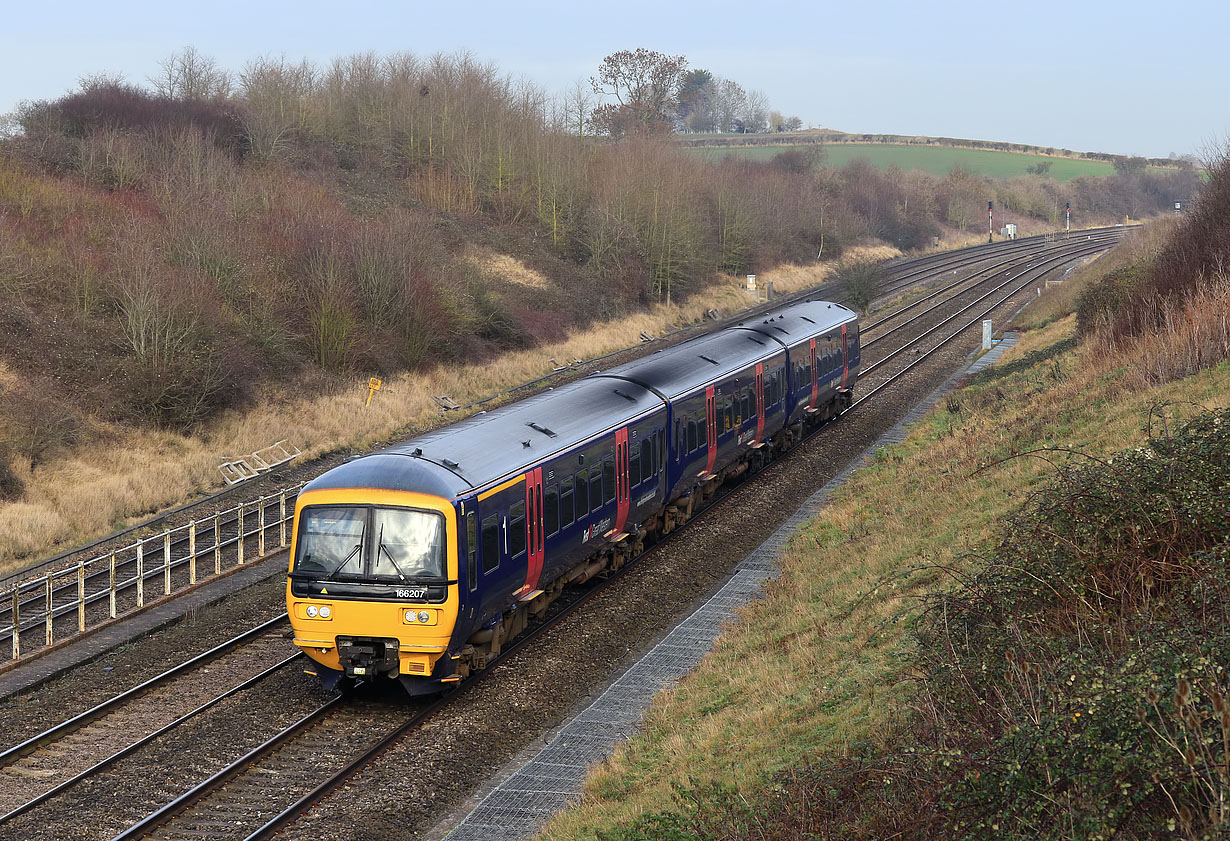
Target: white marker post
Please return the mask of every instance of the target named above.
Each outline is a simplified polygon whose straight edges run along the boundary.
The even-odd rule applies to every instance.
[[[982,350],[987,351],[991,349],[992,345],[992,320],[988,319],[982,321]]]

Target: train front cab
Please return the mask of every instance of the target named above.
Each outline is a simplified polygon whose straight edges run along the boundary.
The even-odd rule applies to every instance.
[[[457,513],[450,500],[417,492],[364,489],[325,489],[302,492],[296,504],[287,592],[288,611],[296,645],[318,664],[316,671],[326,689],[332,689],[342,679],[398,679],[411,695],[440,691],[455,681],[452,662],[446,655],[459,610]]]

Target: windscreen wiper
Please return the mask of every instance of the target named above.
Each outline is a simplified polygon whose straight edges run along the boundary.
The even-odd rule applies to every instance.
[[[378,559],[380,552],[383,552],[395,568],[401,581],[406,583],[407,577],[401,569],[392,555],[390,551],[385,545],[382,539],[384,526],[382,523],[378,537]]]

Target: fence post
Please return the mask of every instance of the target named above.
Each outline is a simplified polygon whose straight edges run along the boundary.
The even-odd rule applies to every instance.
[[[240,502],[238,507],[237,524],[237,565],[244,565],[244,522],[243,524],[245,502]]]
[[[265,496],[261,495],[258,502],[259,508],[258,525],[259,525],[258,548],[258,557],[263,557],[265,554],[265,533],[266,525],[265,502]]]
[[[144,603],[144,566],[143,541],[139,541],[136,545],[136,579],[137,607],[142,607]]]
[[[283,487],[280,494],[279,518],[280,532],[280,544],[281,548],[285,548],[287,544],[286,535],[286,491]]]
[[[215,575],[221,574],[221,550],[220,527],[220,513],[216,513],[214,519],[214,557]]]
[[[190,580],[190,585],[195,585],[197,580],[197,563],[196,540],[196,526],[194,518],[189,525],[189,550],[190,562],[189,566]]]
[[[79,561],[78,572],[77,588],[78,594],[78,621],[79,633],[84,633],[86,624],[85,609],[85,562],[83,558]]]
[[[116,555],[114,550],[110,553],[109,574],[109,615],[113,620],[117,615],[117,600],[116,577]]]
[[[20,583],[14,585],[12,593],[12,605],[11,609],[12,623],[12,659],[17,661],[20,657]]]
[[[171,545],[170,530],[168,529],[164,534],[163,560],[164,564],[164,595],[169,595],[171,592]]]
[[[53,643],[54,639],[53,624],[54,620],[53,611],[53,584],[52,571],[47,571],[45,579],[46,626],[46,644],[49,648]]]

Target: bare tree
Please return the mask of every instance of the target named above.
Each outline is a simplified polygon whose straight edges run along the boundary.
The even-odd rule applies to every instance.
[[[717,83],[717,95],[715,99],[715,113],[718,130],[725,132],[732,131],[739,116],[745,109],[747,95],[743,88],[732,80],[722,79]]]
[[[195,47],[190,45],[160,62],[161,73],[149,80],[159,94],[168,98],[189,99],[206,99],[225,98],[231,94],[231,79],[228,72],[220,68],[214,60],[198,52]]]
[[[614,97],[615,103],[604,104],[593,112],[593,125],[615,137],[633,133],[649,134],[671,130],[680,81],[688,63],[683,55],[672,56],[641,48],[634,51],[623,50],[604,57],[597,76],[590,79],[594,93]]]
[[[760,91],[748,91],[740,117],[744,133],[759,133],[765,130],[768,120],[768,111],[769,101],[767,95]]]

